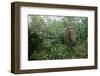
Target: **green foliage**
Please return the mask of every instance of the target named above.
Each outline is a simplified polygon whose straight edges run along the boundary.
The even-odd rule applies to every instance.
[[[28,16],[28,28],[29,26],[28,31],[29,31],[28,34],[28,51],[29,49],[28,56],[29,56],[28,59],[31,60],[43,60],[60,59],[66,59],[83,58],[87,58],[88,55],[87,50],[88,46],[87,48],[88,42],[87,44],[88,39],[87,41],[88,33],[88,18],[86,17],[76,17],[72,16],[74,17],[68,16],[63,17],[61,16]],[[76,33],[77,41],[74,45],[74,46],[69,45],[74,43],[70,43],[72,42],[66,44],[64,41],[64,29],[68,27],[68,26],[72,26],[75,27]]]

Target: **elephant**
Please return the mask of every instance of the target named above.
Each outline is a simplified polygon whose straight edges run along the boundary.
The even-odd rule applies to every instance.
[[[69,44],[74,44],[76,41],[76,32],[74,27],[72,26],[67,26],[69,27],[65,28],[64,35],[64,41]]]

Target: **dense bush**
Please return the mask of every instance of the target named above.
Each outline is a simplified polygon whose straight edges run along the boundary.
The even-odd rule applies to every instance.
[[[28,51],[29,49],[28,54],[28,59],[31,60],[43,60],[60,59],[65,59],[82,58],[86,58],[88,55],[87,51],[88,45],[87,41],[89,40],[87,40],[88,34],[88,18],[86,17],[74,17],[68,16],[64,17],[60,16],[28,16]],[[70,26],[70,25],[74,27],[75,27],[77,41],[74,46],[70,46],[71,42],[69,43],[65,43],[64,40],[64,29]]]

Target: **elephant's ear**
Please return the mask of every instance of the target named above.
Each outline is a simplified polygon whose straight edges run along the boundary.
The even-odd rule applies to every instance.
[[[74,29],[71,29],[70,32],[70,37],[71,41],[76,42],[76,34]]]

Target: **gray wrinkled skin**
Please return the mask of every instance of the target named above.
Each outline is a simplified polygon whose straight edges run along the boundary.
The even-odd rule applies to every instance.
[[[75,29],[71,26],[69,26],[69,27],[65,29],[64,34],[64,41],[67,42],[76,42],[76,34]]]

